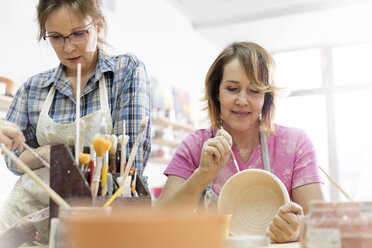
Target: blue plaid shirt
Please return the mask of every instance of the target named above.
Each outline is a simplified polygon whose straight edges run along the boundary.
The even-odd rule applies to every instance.
[[[108,56],[99,51],[96,70],[92,74],[81,96],[81,117],[89,114],[100,109],[100,105],[99,86],[98,81],[103,76],[105,77],[109,104],[113,125],[113,134],[122,135],[122,123],[124,118],[126,121],[126,133],[130,138],[126,148],[128,158],[130,151],[131,151],[140,128],[141,121],[145,116],[149,117],[149,122],[144,132],[134,164],[138,170],[139,175],[142,175],[144,169],[149,157],[151,151],[150,108],[150,84],[144,64],[131,54],[115,56]],[[65,67],[61,63],[58,67],[36,75],[27,80],[19,89],[7,113],[6,119],[18,125],[22,131],[26,139],[26,143],[33,148],[39,147],[36,136],[36,129],[40,113],[47,95],[52,86],[55,85],[56,91],[53,102],[49,111],[49,115],[55,122],[63,124],[72,123],[75,119],[76,108],[72,90],[65,73]],[[5,155],[5,160],[9,169],[14,173],[20,175],[16,168],[16,164]],[[21,153],[19,150],[15,152],[18,157]]]

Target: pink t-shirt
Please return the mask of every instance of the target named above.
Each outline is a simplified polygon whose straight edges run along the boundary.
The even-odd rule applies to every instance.
[[[271,172],[277,176],[282,181],[286,187],[290,196],[293,188],[308,184],[322,182],[317,167],[316,155],[311,141],[303,130],[276,125],[276,135],[270,135],[267,140],[270,160]],[[192,175],[199,165],[203,143],[208,139],[215,136],[215,131],[210,129],[200,129],[186,137],[177,149],[174,156],[164,172],[165,176],[174,175],[187,179]],[[244,163],[240,158],[237,147],[233,145],[232,149],[236,158],[240,170],[252,168],[263,169],[261,150],[261,145],[254,148],[251,156],[248,162]],[[224,183],[233,175],[237,172],[231,157],[230,157],[215,179],[212,188],[218,196]]]

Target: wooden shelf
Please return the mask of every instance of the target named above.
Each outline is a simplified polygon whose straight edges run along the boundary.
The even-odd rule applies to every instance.
[[[180,129],[192,133],[190,132],[194,132],[195,128],[194,129],[193,125],[181,123],[182,122],[173,122],[171,121],[167,118],[158,118],[154,120],[152,120],[152,124],[155,125],[167,127],[171,126],[172,127],[175,129]]]
[[[161,138],[155,138],[152,140],[152,144],[160,145],[165,146],[167,146],[173,148],[177,147],[181,142],[181,140],[175,139],[170,139],[159,137]]]
[[[0,111],[7,112],[13,99],[13,98],[8,96],[0,95]]]

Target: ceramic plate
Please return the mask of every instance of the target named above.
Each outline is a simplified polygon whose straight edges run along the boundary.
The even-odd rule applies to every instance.
[[[232,235],[265,235],[266,230],[272,219],[277,213],[280,207],[284,204],[290,201],[288,193],[284,185],[281,180],[271,173],[263,170],[255,169],[249,169],[240,172],[231,177],[224,185],[221,190],[218,202],[218,209],[223,214],[232,214],[231,225],[230,230]]]

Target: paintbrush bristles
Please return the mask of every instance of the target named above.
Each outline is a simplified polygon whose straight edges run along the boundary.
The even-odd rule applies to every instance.
[[[115,134],[113,134],[109,137],[111,144],[112,142],[112,145],[109,151],[109,153],[116,153],[117,147],[118,138],[117,137]]]
[[[91,159],[91,158],[90,154],[80,153],[79,154],[79,164],[88,164]]]
[[[92,143],[97,157],[103,157],[106,151],[108,151],[111,147],[111,142],[101,138],[95,138]]]

